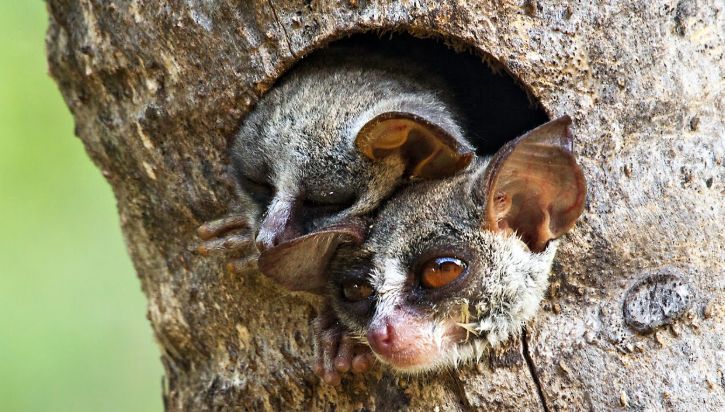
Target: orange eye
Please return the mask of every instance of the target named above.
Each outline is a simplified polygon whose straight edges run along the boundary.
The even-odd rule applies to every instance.
[[[421,273],[421,280],[424,286],[428,288],[439,288],[449,284],[455,280],[463,274],[466,268],[466,263],[459,259],[450,257],[440,257],[430,261],[423,266]]]
[[[352,302],[360,301],[369,297],[372,295],[373,291],[372,287],[368,284],[364,282],[358,281],[347,281],[342,286],[342,290],[344,298],[349,301]]]

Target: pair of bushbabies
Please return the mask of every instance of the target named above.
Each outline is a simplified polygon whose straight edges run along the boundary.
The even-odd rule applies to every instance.
[[[413,373],[450,366],[479,357],[520,332],[524,324],[533,317],[544,294],[558,239],[572,227],[584,208],[585,179],[573,155],[569,117],[561,117],[512,140],[491,157],[477,157],[460,124],[455,102],[446,96],[444,80],[390,57],[357,55],[341,49],[305,61],[262,99],[240,128],[231,152],[243,213],[202,225],[200,251],[246,250],[256,243],[258,270],[288,289],[323,294],[327,303],[315,323],[316,351],[315,372],[328,383],[337,384],[345,371],[365,371],[376,358],[398,371]]]

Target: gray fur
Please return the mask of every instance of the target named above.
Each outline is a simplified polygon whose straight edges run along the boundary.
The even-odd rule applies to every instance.
[[[441,92],[447,88],[440,79],[394,58],[368,54],[361,56],[352,49],[331,49],[301,63],[261,100],[243,123],[232,149],[233,164],[238,175],[273,186],[276,199],[304,199],[320,204],[344,204],[349,207],[313,222],[309,230],[336,223],[345,217],[362,215],[370,212],[401,183],[405,165],[399,156],[391,156],[377,162],[371,161],[356,149],[354,141],[358,131],[368,120],[383,112],[398,110],[416,114],[440,126],[461,142],[465,142],[457,124],[452,101]]]
[[[241,183],[241,198],[247,197],[255,181],[275,189],[269,204],[259,204],[252,219],[252,227],[259,222],[262,209],[268,213],[264,225],[278,218],[285,222],[308,203],[337,206],[326,213],[306,214],[297,217],[305,227],[296,229],[289,237],[318,232],[353,216],[376,215],[369,236],[363,245],[343,244],[330,263],[327,275],[330,298],[335,314],[350,334],[364,336],[370,327],[398,307],[410,306],[429,331],[424,332],[441,348],[434,361],[405,371],[416,372],[455,364],[482,355],[485,351],[520,333],[522,325],[534,316],[545,290],[557,243],[553,240],[542,253],[533,253],[517,236],[484,230],[484,172],[490,159],[479,159],[464,172],[445,180],[425,181],[404,187],[376,211],[402,183],[407,164],[399,153],[372,162],[355,145],[356,136],[367,122],[385,112],[406,112],[416,115],[441,128],[465,147],[470,148],[457,122],[455,104],[442,92],[447,86],[421,69],[407,66],[405,61],[379,55],[356,55],[353,50],[330,50],[301,64],[266,95],[242,125],[232,150],[233,163]],[[415,267],[434,252],[441,256],[459,257],[468,263],[468,276],[459,288],[444,290],[433,300],[416,283]],[[340,284],[354,269],[367,278],[375,291],[371,313],[356,314],[341,301]],[[452,342],[444,332],[457,322],[473,333],[469,340]],[[329,375],[335,350],[321,348],[319,341],[317,350],[325,364],[318,369]],[[265,274],[281,281],[300,274],[278,273],[280,265],[272,265]],[[306,251],[311,261],[323,253],[313,248]],[[273,247],[262,254],[276,258],[280,249]],[[271,239],[260,229],[256,241]],[[331,322],[335,338],[345,340],[336,332],[337,323]],[[323,341],[327,331],[322,328],[317,337]]]
[[[486,351],[519,334],[523,325],[534,316],[546,290],[548,277],[558,241],[551,241],[543,253],[532,253],[519,238],[482,229],[484,207],[474,195],[480,185],[484,171],[489,159],[479,159],[471,171],[443,181],[424,182],[406,187],[381,207],[368,239],[362,248],[341,248],[330,264],[330,291],[335,312],[341,321],[354,335],[365,336],[369,326],[397,305],[411,305],[410,296],[416,294],[415,272],[416,260],[430,250],[441,250],[443,255],[458,256],[467,261],[469,273],[465,286],[431,303],[427,303],[424,295],[415,305],[422,316],[431,319],[431,325],[441,325],[451,321],[463,324],[472,332],[469,339],[455,344],[433,364],[426,366],[423,370],[449,366],[483,355]],[[373,313],[366,316],[356,316],[351,314],[340,297],[336,280],[360,259],[370,262],[368,272],[369,280],[375,291]],[[471,314],[467,320],[462,317],[466,310]],[[405,372],[421,372],[421,368]]]

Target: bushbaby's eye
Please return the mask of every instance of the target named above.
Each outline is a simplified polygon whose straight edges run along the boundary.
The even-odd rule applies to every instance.
[[[256,181],[244,176],[240,176],[239,181],[240,185],[244,192],[248,194],[253,200],[262,206],[265,206],[269,204],[273,196],[275,191],[273,187],[267,183],[263,183]]]
[[[372,295],[373,291],[372,287],[368,283],[358,280],[351,280],[343,283],[342,288],[343,295],[346,300],[351,302],[355,302],[363,300],[368,298]]]
[[[317,190],[315,191],[309,191],[305,193],[305,197],[303,201],[303,207],[310,209],[321,208],[332,208],[339,211],[349,208],[355,203],[355,195],[352,193],[344,193],[340,191],[321,191]]]
[[[464,273],[467,266],[465,262],[459,259],[451,257],[440,257],[431,260],[424,265],[421,270],[420,277],[422,284],[427,288],[439,288],[449,284],[458,278]]]

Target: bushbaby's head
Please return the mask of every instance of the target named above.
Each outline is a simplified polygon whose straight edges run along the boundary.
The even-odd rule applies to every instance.
[[[407,188],[384,206],[363,247],[347,244],[340,247],[328,266],[329,292],[337,316],[350,331],[368,343],[379,359],[399,370],[413,372],[432,369],[481,355],[489,348],[518,333],[524,322],[532,318],[543,296],[557,241],[550,242],[543,251],[534,254],[518,236],[483,227],[483,206],[470,194],[471,187],[480,184],[480,174],[471,173],[444,181],[422,183]]]
[[[380,208],[367,237],[361,227],[345,226],[318,236],[312,235],[306,242],[331,241],[342,243],[317,282],[325,280],[335,313],[348,330],[370,345],[378,359],[400,371],[417,372],[453,365],[481,354],[520,332],[522,325],[533,317],[543,296],[556,247],[556,239],[571,229],[583,209],[585,192],[584,178],[572,154],[572,137],[569,131],[569,119],[565,117],[546,124],[509,143],[490,159],[481,159],[466,173],[444,180],[418,183],[405,188]]]
[[[243,195],[255,199],[260,211],[256,243],[263,256],[269,252],[277,259],[276,246],[370,213],[401,184],[407,181],[451,176],[469,164],[474,152],[457,123],[455,109],[434,78],[418,69],[401,70],[400,62],[380,57],[369,59],[336,54],[310,60],[296,69],[262,99],[241,127],[233,148],[233,160]],[[263,273],[276,279],[277,269],[261,266]],[[317,255],[324,255],[328,250],[318,250]]]

